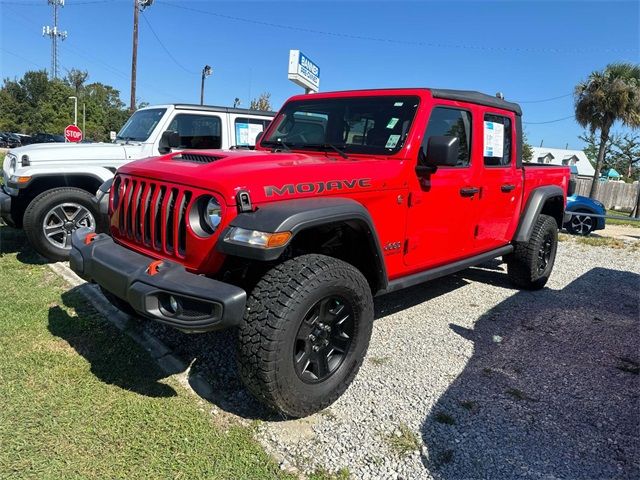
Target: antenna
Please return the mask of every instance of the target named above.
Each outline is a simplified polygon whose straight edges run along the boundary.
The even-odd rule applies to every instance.
[[[65,0],[47,0],[48,4],[53,6],[53,27],[47,26],[43,26],[41,35],[50,37],[52,42],[51,51],[51,69],[50,73],[53,78],[58,78],[58,47],[57,42],[59,37],[63,42],[67,37],[67,31],[58,30],[58,7],[64,7]]]

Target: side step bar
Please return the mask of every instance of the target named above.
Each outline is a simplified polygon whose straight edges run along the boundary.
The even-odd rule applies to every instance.
[[[506,245],[506,246],[448,264],[420,272],[388,282],[387,288],[379,291],[375,294],[378,296],[409,287],[455,273],[465,269],[485,262],[497,257],[511,253],[513,250],[513,245]]]

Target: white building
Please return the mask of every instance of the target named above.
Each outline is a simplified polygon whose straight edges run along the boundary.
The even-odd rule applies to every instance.
[[[593,176],[595,171],[584,152],[581,150],[571,150],[542,147],[532,147],[533,153],[531,163],[535,163],[559,165],[564,165],[568,166],[575,165],[578,171],[578,175],[583,176]]]

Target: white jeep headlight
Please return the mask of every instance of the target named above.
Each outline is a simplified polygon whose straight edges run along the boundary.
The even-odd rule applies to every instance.
[[[212,196],[208,201],[205,207],[204,215],[203,216],[205,221],[214,233],[222,221],[222,211],[221,206],[217,200]]]
[[[216,232],[222,221],[222,217],[223,209],[221,205],[215,197],[209,195],[205,195],[198,198],[193,204],[189,213],[189,220],[192,230],[200,237],[207,237]]]
[[[13,155],[8,155],[9,158],[8,175],[10,177],[12,176],[16,169],[17,160],[15,156]]]

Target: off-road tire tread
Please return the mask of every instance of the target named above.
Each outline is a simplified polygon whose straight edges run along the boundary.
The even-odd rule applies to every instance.
[[[507,268],[508,276],[511,282],[518,287],[529,290],[534,290],[543,288],[549,277],[553,264],[546,275],[538,278],[537,271],[537,257],[540,245],[547,231],[552,229],[555,233],[555,248],[557,248],[557,224],[554,218],[548,215],[540,214],[537,219],[530,238],[528,242],[516,242],[514,246],[514,251],[506,257]]]
[[[255,287],[248,299],[246,311],[243,323],[239,330],[238,362],[240,375],[248,389],[255,397],[281,414],[292,417],[303,417],[323,409],[333,403],[346,389],[357,373],[362,363],[371,334],[373,314],[373,302],[370,288],[364,276],[353,266],[336,258],[315,254],[309,254],[294,258],[276,266],[265,274]],[[276,366],[278,344],[283,341],[288,323],[287,314],[293,306],[300,303],[300,299],[320,285],[319,277],[330,278],[347,282],[356,288],[361,296],[360,303],[364,307],[362,329],[359,334],[361,341],[366,341],[363,352],[356,365],[333,392],[317,404],[302,407],[291,402],[287,395],[278,388]]]
[[[90,205],[91,194],[85,190],[74,187],[58,187],[44,192],[34,198],[29,204],[25,212],[23,219],[23,228],[30,244],[39,253],[50,260],[59,261],[63,261],[68,260],[69,253],[64,254],[60,254],[59,250],[49,244],[40,236],[41,230],[38,219],[43,212],[40,211],[45,203],[51,201],[51,197],[60,195],[67,200],[70,195],[79,195],[85,198],[94,216],[94,220],[98,222],[98,213]]]

